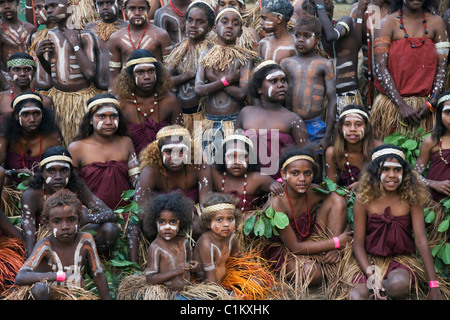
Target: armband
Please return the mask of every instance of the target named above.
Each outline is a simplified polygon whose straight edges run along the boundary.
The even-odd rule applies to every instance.
[[[429,288],[438,288],[439,286],[438,281],[429,281]]]
[[[429,108],[431,112],[434,112],[435,111],[435,107],[433,105],[430,101],[427,101],[425,102],[426,104]]]
[[[347,33],[350,33],[350,28],[347,23],[343,22],[344,21],[340,21],[335,25],[340,25],[344,27]]]
[[[325,8],[324,4],[317,4],[316,6],[316,10],[325,9]]]
[[[129,176],[133,176],[139,174],[141,171],[139,167],[136,167],[128,170],[128,174]]]
[[[364,21],[363,20],[362,18],[355,18],[354,21],[355,23],[360,24]]]
[[[122,63],[120,62],[109,61],[109,67],[112,68],[120,68],[122,67]]]

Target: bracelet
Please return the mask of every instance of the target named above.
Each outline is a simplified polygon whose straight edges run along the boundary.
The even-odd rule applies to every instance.
[[[425,102],[426,104],[429,108],[432,113],[433,111],[434,113],[435,109],[433,105],[430,101],[427,101]]]
[[[438,288],[439,286],[438,281],[429,281],[429,288]]]
[[[338,237],[333,237],[333,240],[335,245],[335,249],[339,249],[340,247],[340,243]]]
[[[57,276],[56,280],[59,282],[64,282],[66,279],[66,273],[63,271],[59,271],[57,272]]]
[[[316,10],[325,9],[325,8],[324,4],[317,4],[316,6]]]
[[[364,21],[363,20],[362,18],[355,18],[354,21],[355,23],[360,24]]]
[[[221,77],[221,81],[225,87],[229,86],[230,85],[224,76],[222,79]]]

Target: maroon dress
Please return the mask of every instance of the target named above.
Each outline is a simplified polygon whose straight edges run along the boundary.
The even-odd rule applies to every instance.
[[[349,167],[350,165],[351,175],[347,170],[343,170],[339,169],[338,172],[339,179],[337,184],[340,186],[344,186],[347,187],[355,182],[359,180],[360,173],[360,169],[357,167],[350,164]],[[356,180],[354,181],[352,180],[352,176]]]
[[[20,169],[24,168],[24,166],[34,172],[36,173],[39,168],[39,164],[41,160],[41,155],[35,156],[31,156],[31,151],[30,149],[23,153],[23,159],[21,154],[10,153],[12,152],[6,150],[6,158],[4,168],[8,170],[11,169]]]
[[[435,152],[431,154],[429,168],[426,179],[438,181],[450,180],[450,167],[443,162],[440,157],[439,152]],[[431,188],[432,197],[434,201],[438,202],[447,196],[446,195],[438,192]],[[445,149],[447,150],[442,150],[442,154],[443,158],[447,160],[450,164],[450,149]]]
[[[243,194],[241,194],[234,190],[234,191],[225,192],[239,199],[239,201],[237,205],[237,208],[242,209],[240,208],[244,207],[244,211],[250,211],[258,209],[262,204],[262,198],[256,195],[251,195],[247,194],[245,198],[246,199],[245,206],[243,201],[244,199]]]
[[[143,124],[129,123],[128,126],[129,134],[133,142],[137,156],[140,152],[144,148],[156,139],[156,135],[160,129],[166,126],[170,125],[170,123],[166,121],[163,121],[159,123],[150,118],[146,118]]]
[[[94,162],[81,168],[78,175],[84,180],[89,189],[109,207],[114,210],[117,207],[126,205],[126,204],[121,197],[122,192],[132,188],[128,173],[128,166],[126,161],[117,161],[111,160],[104,162]]]

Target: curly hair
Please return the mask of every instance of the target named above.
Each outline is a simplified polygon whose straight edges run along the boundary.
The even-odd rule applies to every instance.
[[[151,143],[144,148],[141,152],[139,157],[139,161],[141,170],[147,166],[155,168],[158,168],[161,173],[164,174],[166,173],[166,168],[162,160],[161,153],[161,148],[166,144],[167,138],[171,138],[175,136],[171,136],[164,139],[156,140]],[[175,129],[184,128],[179,125],[170,125],[162,128],[159,132],[162,132]],[[191,153],[191,159],[193,159],[193,155],[194,151],[192,139],[189,138],[190,149]],[[185,137],[179,137],[179,142],[184,141]]]
[[[60,133],[60,129],[57,123],[55,113],[53,109],[44,107],[41,101],[32,98],[28,98],[18,102],[14,107],[13,111],[5,115],[2,126],[0,126],[0,135],[4,137],[11,142],[18,142],[22,133],[23,129],[18,119],[18,116],[23,106],[28,103],[32,103],[41,110],[42,114],[42,118],[38,128],[36,129],[43,135],[49,135],[55,133]],[[42,96],[40,94],[33,92],[25,92],[17,96],[16,96],[11,105],[12,108],[14,101],[25,94],[30,95],[34,95],[38,98],[42,100]]]
[[[179,191],[174,191],[169,193],[160,194],[151,199],[146,206],[145,214],[142,221],[144,229],[157,231],[157,221],[161,212],[165,210],[173,212],[178,219],[180,228],[179,231],[180,234],[187,234],[192,227],[193,221],[193,206],[194,204],[192,200]]]
[[[279,169],[281,170],[282,167],[285,162],[290,158],[299,155],[305,155],[311,157],[314,161],[315,162],[310,162],[312,166],[313,172],[313,176],[315,177],[319,174],[320,170],[320,168],[318,164],[317,163],[316,157],[316,153],[314,150],[314,146],[311,144],[308,145],[303,147],[293,146],[287,147],[281,155],[279,161]],[[288,166],[287,167],[283,170],[287,170]]]
[[[74,138],[74,141],[85,139],[92,135],[94,131],[94,126],[90,122],[95,112],[99,111],[102,107],[112,105],[113,109],[114,107],[118,113],[119,118],[118,123],[118,127],[114,135],[123,136],[128,136],[128,126],[125,118],[122,111],[118,106],[108,103],[104,103],[87,111],[80,122],[79,127],[77,133]],[[102,93],[90,98],[87,102],[88,105],[93,101],[104,98],[115,98],[112,94],[108,93]]]
[[[343,116],[337,121],[335,129],[334,140],[334,165],[338,168],[345,170],[345,168],[342,164],[342,161],[344,158],[346,142],[342,130],[342,128],[346,119],[346,116]],[[372,126],[368,118],[361,116],[364,120],[365,126],[364,136],[362,142],[362,152],[364,164],[371,160],[370,159],[371,152],[374,146],[374,141],[375,137],[374,135]],[[341,113],[351,109],[355,109],[360,110],[368,114],[368,112],[363,106],[355,105],[348,105],[342,109]]]
[[[389,153],[380,156],[365,165],[362,171],[358,189],[357,190],[357,195],[362,203],[366,204],[373,200],[383,197],[385,193],[380,179],[381,169],[386,161],[396,158],[402,166],[403,170],[403,179],[397,191],[400,195],[402,200],[412,205],[416,205],[420,206],[424,204],[430,195],[429,191],[426,186],[419,177],[418,173],[414,170],[412,170],[411,165],[401,157],[393,153]],[[390,148],[402,151],[398,146],[384,144],[374,148],[372,154],[378,151],[385,149]]]
[[[240,210],[237,206],[239,199],[229,194],[215,193],[210,193],[207,198],[203,205],[204,208],[214,205],[218,204],[223,203],[233,204],[237,208],[233,211],[235,219],[235,230],[237,230],[239,226],[242,222],[243,218],[242,212]],[[209,213],[202,213],[201,218],[201,226],[202,230],[206,231],[206,230],[210,229],[211,222],[217,212],[211,212]]]
[[[283,19],[287,22],[290,20],[294,12],[294,8],[290,1],[286,0],[265,0],[261,2],[261,7],[268,10],[269,12],[278,13],[282,15]]]
[[[50,215],[50,211],[55,208],[60,207],[72,206],[76,211],[79,220],[81,219],[82,213],[82,205],[81,201],[77,198],[76,194],[66,189],[61,189],[52,195],[45,201],[43,210],[42,215],[45,220],[49,221]]]
[[[294,30],[297,30],[300,26],[307,25],[305,26],[310,26],[316,37],[321,36],[322,34],[322,25],[320,21],[317,17],[309,15],[304,15],[299,17],[295,24]]]
[[[135,65],[133,65],[126,68],[123,68],[118,77],[114,80],[113,85],[113,90],[117,95],[120,99],[130,98],[136,87],[136,84],[134,79],[133,72]],[[160,97],[164,95],[172,89],[172,83],[170,75],[162,63],[158,61],[154,63],[156,70],[156,76],[155,91],[158,95]],[[149,51],[145,49],[138,49],[131,52],[127,60],[128,61],[132,60],[146,57],[150,57],[155,58],[155,56]]]

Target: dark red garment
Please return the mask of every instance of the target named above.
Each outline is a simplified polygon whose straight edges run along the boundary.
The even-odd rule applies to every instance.
[[[246,199],[245,206],[243,201],[244,199],[243,194],[240,193],[234,190],[235,191],[225,192],[239,199],[239,201],[237,205],[237,208],[241,209],[244,205],[244,211],[250,211],[258,209],[262,204],[261,198],[259,196],[255,195],[249,195],[247,192],[245,199]]]
[[[95,162],[81,168],[78,175],[83,179],[91,191],[109,207],[114,210],[117,207],[126,205],[126,203],[122,200],[121,195],[126,190],[132,189],[128,173],[128,166],[126,161],[117,161],[112,160],[105,162]]]
[[[156,135],[160,129],[166,126],[170,125],[170,123],[166,121],[163,121],[159,123],[150,118],[146,118],[146,120],[141,124],[129,123],[128,126],[129,134],[133,142],[137,156],[140,152],[144,148],[156,139]]]
[[[427,175],[427,179],[431,180],[438,181],[450,180],[450,165],[445,164],[440,157],[439,152],[433,152],[430,157],[430,162],[429,169]],[[432,199],[437,202],[448,196],[435,190],[431,188]],[[442,150],[442,157],[450,163],[450,149],[445,149],[447,150]]]
[[[35,156],[31,156],[31,149],[26,150],[23,155],[19,154],[11,153],[10,151],[6,151],[6,156],[4,168],[8,170],[11,169],[20,169],[24,168],[23,163],[25,163],[25,167],[29,169],[34,172],[37,172],[41,158],[41,155]]]
[[[391,209],[387,207],[383,214],[369,214],[367,218],[366,229],[365,246],[366,252],[367,252],[373,255],[384,256],[389,256],[405,254],[409,254],[415,252],[415,247],[412,232],[412,223],[410,214],[402,216],[395,216],[390,213]]]
[[[346,168],[346,170],[342,170],[338,169],[339,173],[338,185],[347,187],[355,182],[359,180],[360,172],[361,172],[359,168],[350,164],[349,167],[350,165],[351,175]],[[351,180],[352,176],[354,177],[355,181]]]
[[[166,193],[179,192],[183,193],[186,197],[191,199],[195,204],[199,203],[199,191],[198,187],[192,187],[192,188],[185,190],[178,188],[173,189],[167,192],[158,191],[154,191],[155,194],[162,194]]]
[[[423,97],[428,95],[432,92],[432,88],[437,68],[437,55],[434,41],[427,38],[421,47],[411,48],[411,44],[405,39],[395,40],[390,43],[388,63],[387,67],[395,85],[398,91],[402,97],[408,97],[412,96]],[[374,86],[381,92],[386,95],[377,77],[374,78]],[[410,38],[414,43],[418,43],[422,38]]]

